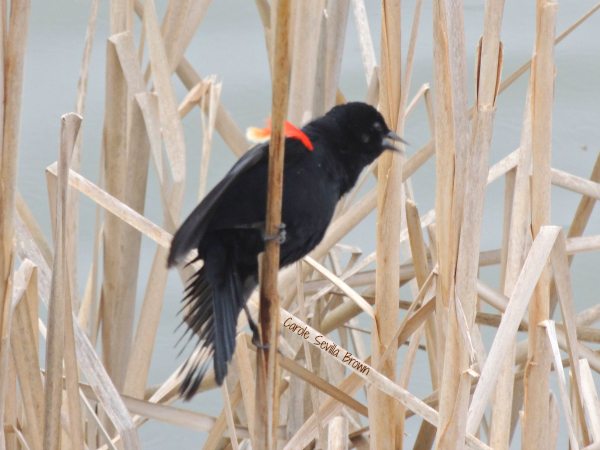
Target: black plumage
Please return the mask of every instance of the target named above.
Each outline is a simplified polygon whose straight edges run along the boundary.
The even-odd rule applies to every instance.
[[[227,373],[227,366],[234,352],[237,318],[258,281],[258,254],[264,250],[264,223],[266,211],[268,157],[268,143],[255,146],[242,156],[220,182],[211,190],[180,227],[173,239],[168,260],[169,266],[179,263],[194,248],[198,250],[198,258],[204,261],[203,267],[189,279],[184,300],[184,321],[198,341],[195,349],[183,368],[185,375],[179,392],[186,398],[192,398],[213,359],[216,382],[221,384]],[[392,141],[399,139],[388,127],[378,111],[367,104],[355,102],[334,107],[325,115],[307,124],[302,130],[308,137],[315,148],[311,152],[299,139],[287,138],[285,142],[284,177],[282,209],[282,221],[285,225],[285,240],[280,247],[280,267],[291,264],[310,252],[321,240],[331,220],[338,200],[354,186],[361,171],[386,149],[395,149]]]

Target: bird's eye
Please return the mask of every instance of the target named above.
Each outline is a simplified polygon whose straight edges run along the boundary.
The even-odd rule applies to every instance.
[[[370,139],[369,135],[365,133],[361,134],[361,139],[363,143],[368,143]]]
[[[382,127],[381,123],[377,122],[375,122],[373,126],[374,129],[379,132],[382,131]]]

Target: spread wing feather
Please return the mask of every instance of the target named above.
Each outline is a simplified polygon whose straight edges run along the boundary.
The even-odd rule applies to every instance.
[[[229,266],[230,270],[224,271],[225,278],[220,281],[212,280],[208,271],[202,268],[191,277],[188,285],[183,307],[184,315],[183,322],[188,326],[183,336],[188,336],[186,344],[196,335],[197,340],[195,350],[181,369],[185,375],[180,388],[181,395],[188,400],[195,394],[202,380],[210,367],[211,359],[214,367],[216,382],[220,385],[223,381],[227,373],[227,365],[231,360],[234,352],[237,320],[243,306],[242,284],[235,268]]]
[[[248,170],[259,162],[267,157],[267,145],[261,144],[252,148],[241,157],[225,176],[204,198],[183,223],[176,233],[172,240],[168,260],[169,267],[181,262],[188,252],[197,246],[207,229],[208,224],[219,200],[229,187],[240,175]]]

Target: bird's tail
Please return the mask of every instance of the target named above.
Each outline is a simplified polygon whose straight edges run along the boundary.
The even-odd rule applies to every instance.
[[[182,309],[184,313],[183,322],[187,324],[187,329],[183,336],[189,335],[186,345],[195,334],[197,340],[194,351],[181,369],[185,375],[180,388],[180,393],[187,401],[194,395],[210,366],[211,358],[214,362],[215,380],[221,385],[227,373],[227,366],[234,354],[237,319],[243,307],[244,301],[240,279],[235,269],[229,268],[221,272],[223,279],[217,280],[211,280],[204,266],[189,279]]]
[[[217,384],[221,385],[227,373],[227,365],[231,361],[235,348],[235,342],[237,323],[238,317],[243,307],[244,300],[239,276],[236,270],[231,269],[226,272],[225,280],[214,289],[213,301],[215,328],[214,355],[214,363],[215,377]]]
[[[180,393],[187,401],[193,396],[210,366],[211,358],[214,352],[214,327],[212,297],[212,289],[206,275],[206,271],[204,267],[199,270],[189,279],[181,311],[183,315],[182,325],[186,324],[187,328],[181,337],[180,341],[187,337],[183,350],[195,335],[197,339],[194,351],[182,367],[182,371],[185,375],[180,388]]]

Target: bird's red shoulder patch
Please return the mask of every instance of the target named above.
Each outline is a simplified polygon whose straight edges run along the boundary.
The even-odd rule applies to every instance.
[[[309,151],[313,151],[314,147],[308,136],[301,130],[288,121],[285,121],[284,126],[284,131],[286,137],[292,138],[300,140],[303,144]]]
[[[300,129],[295,126],[289,121],[285,121],[284,126],[284,131],[285,137],[300,140],[305,147],[310,151],[314,151],[314,147],[309,137]],[[246,129],[246,136],[249,141],[257,143],[265,142],[269,140],[271,133],[271,121],[269,118],[265,127],[264,128],[250,127]]]

